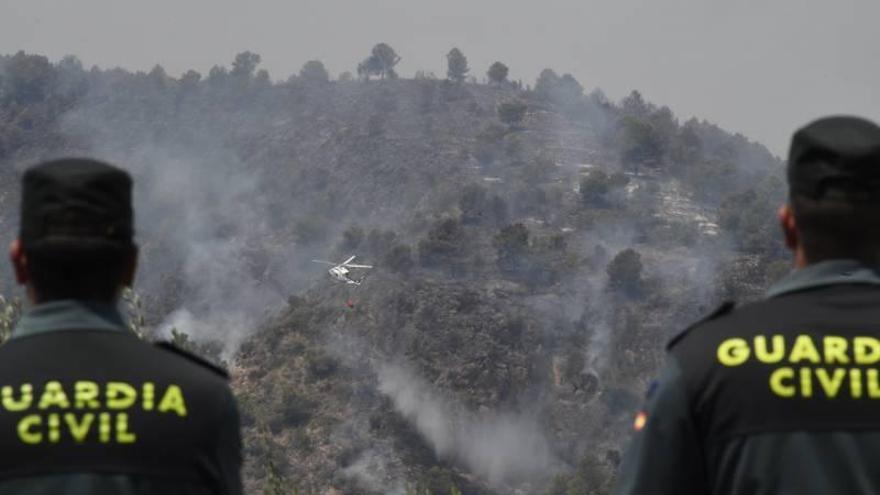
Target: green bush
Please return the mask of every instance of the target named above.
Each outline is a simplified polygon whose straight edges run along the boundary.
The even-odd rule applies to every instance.
[[[412,257],[411,247],[407,245],[399,244],[386,253],[383,259],[383,265],[393,272],[393,273],[406,274],[411,270],[414,264]]]
[[[633,249],[629,248],[618,253],[609,263],[606,268],[606,272],[609,278],[609,283],[613,289],[633,294],[638,292],[641,288],[642,282],[642,272],[643,266],[641,260],[641,255]]]
[[[527,266],[527,259],[529,248],[529,230],[522,222],[502,228],[493,238],[493,245],[495,246],[497,257],[497,266],[502,273],[509,276],[516,276],[523,275]]]
[[[323,353],[318,352],[316,353],[312,353],[306,356],[307,364],[307,370],[311,378],[318,380],[327,378],[333,375],[337,372],[339,365],[337,360]]]
[[[624,174],[619,172],[609,175],[599,169],[591,172],[581,180],[579,190],[582,204],[591,207],[607,207],[612,204],[611,195],[613,192],[621,189],[629,183],[629,177]]]
[[[504,123],[512,127],[520,124],[525,116],[528,107],[523,101],[511,101],[502,103],[498,107],[497,112],[500,120]]]

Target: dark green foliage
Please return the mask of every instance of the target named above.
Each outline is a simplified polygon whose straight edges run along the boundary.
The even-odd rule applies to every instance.
[[[555,171],[556,167],[553,159],[549,156],[538,156],[523,165],[519,175],[525,183],[535,186],[548,182]]]
[[[666,150],[670,147],[672,142],[676,139],[680,129],[678,122],[671,110],[667,107],[663,106],[651,114],[648,119],[662,143],[663,149]]]
[[[150,71],[147,76],[156,89],[161,91],[165,90],[166,86],[170,81],[170,79],[162,66],[157,64]]]
[[[571,387],[572,391],[579,391],[590,396],[594,394],[598,385],[597,380],[594,375],[588,374],[585,370],[586,365],[585,352],[581,347],[573,346],[566,355],[565,361],[562,370],[562,380],[567,386]]]
[[[254,74],[261,61],[261,56],[250,51],[246,51],[236,55],[233,61],[231,75],[236,77],[251,78]]]
[[[259,91],[260,90],[264,90],[272,85],[271,79],[269,73],[265,68],[258,70],[254,79],[254,88]]]
[[[324,221],[314,217],[306,217],[296,221],[294,228],[294,236],[297,242],[303,245],[310,245],[322,242],[327,238],[328,231],[327,230],[328,224]]]
[[[193,90],[196,88],[202,77],[200,73],[194,70],[189,70],[180,76],[179,80],[180,86],[182,90]]]
[[[437,222],[429,231],[426,238],[419,242],[418,248],[420,262],[422,266],[430,268],[439,268],[443,267],[456,273],[460,267],[461,258],[464,254],[464,231],[459,220],[453,219],[445,219]]]
[[[483,141],[490,143],[499,143],[509,131],[496,123],[489,123],[477,134],[477,139]]]
[[[329,82],[329,74],[321,61],[317,60],[312,60],[305,63],[299,72],[299,76],[304,82],[312,84],[321,84]]]
[[[619,124],[618,137],[621,160],[627,164],[656,166],[662,161],[664,149],[664,141],[657,128],[649,122],[635,117],[625,116]]]
[[[80,73],[84,71],[83,65],[81,61],[77,56],[73,55],[66,55],[58,62],[57,67],[59,71],[69,73]]]
[[[208,79],[209,84],[216,89],[220,87],[225,83],[228,78],[229,74],[228,70],[224,67],[215,65],[209,70]]]
[[[314,413],[316,406],[314,402],[303,396],[293,387],[280,384],[276,389],[276,394],[272,403],[267,423],[273,432],[277,432],[284,428],[294,428],[307,423]]]
[[[297,450],[308,454],[314,451],[314,443],[312,439],[308,434],[305,427],[300,427],[295,430],[293,437],[293,445]]]
[[[655,224],[650,224],[646,230],[645,236],[653,243],[660,245],[670,245],[692,247],[696,245],[700,237],[700,227],[695,223],[687,221],[671,221],[669,222],[659,222]]]
[[[437,82],[429,79],[418,80],[418,108],[421,113],[429,113],[434,109],[437,92]]]
[[[560,79],[557,73],[551,69],[547,68],[540,73],[535,83],[534,90],[538,97],[547,100],[552,99],[555,91],[559,84]]]
[[[54,95],[53,99],[61,106],[65,108],[86,95],[89,89],[90,82],[88,75],[84,70],[81,62],[76,56],[68,55],[58,62],[54,82]]]
[[[452,81],[460,83],[464,81],[470,69],[469,70],[467,59],[461,51],[457,48],[453,48],[447,55],[447,77]]]
[[[502,150],[503,140],[509,129],[497,124],[488,124],[479,132],[476,138],[474,153],[475,158],[483,165],[489,165],[495,162],[501,154]]]
[[[407,492],[415,495],[460,495],[461,493],[456,484],[456,476],[451,470],[437,466],[433,466],[421,477],[415,487],[411,487]]]
[[[695,192],[698,199],[710,205],[718,205],[732,188],[737,186],[740,181],[738,168],[731,162],[710,159],[696,161],[687,167],[682,179],[688,183]],[[723,191],[725,196],[721,196]]]
[[[352,253],[357,250],[365,239],[366,235],[363,229],[358,225],[352,225],[343,232],[342,240],[338,246],[339,250],[343,251],[347,253]]]
[[[394,67],[398,64],[401,59],[390,45],[383,43],[378,43],[372,50],[372,57],[375,57],[381,70],[381,74],[383,78],[388,77],[394,78],[397,77],[394,71]]]
[[[568,242],[566,236],[559,234],[536,237],[531,244],[529,263],[529,269],[527,283],[533,289],[552,286],[562,278],[564,272],[571,269],[568,258]]]
[[[695,118],[691,118],[680,129],[679,139],[687,150],[692,153],[700,153],[702,146],[702,141],[698,133],[699,122]]]
[[[461,212],[461,223],[466,225],[469,224],[478,224],[484,221],[485,216],[488,204],[487,196],[488,192],[486,188],[478,184],[470,184],[464,188],[459,205]]]
[[[614,192],[619,190],[626,186],[629,182],[629,177],[622,173],[615,173],[610,176],[601,170],[597,170],[591,172],[581,180],[579,191],[582,203],[586,206],[593,207],[607,207],[613,204],[611,197]]]
[[[384,135],[385,129],[385,118],[381,115],[373,115],[368,119],[367,124],[367,135],[372,138],[379,138]]]
[[[397,273],[405,275],[412,269],[414,264],[411,249],[408,245],[399,244],[395,246],[389,251],[386,254],[383,259],[383,266],[386,267],[394,273]]]
[[[401,59],[390,45],[383,43],[379,43],[372,48],[371,55],[358,65],[357,70],[359,76],[363,79],[369,79],[371,76],[376,75],[383,79],[396,79],[397,75],[394,69]]]
[[[577,80],[570,74],[566,74],[560,77],[551,69],[546,69],[541,72],[536,82],[534,90],[538,98],[563,106],[569,106],[578,103],[583,96],[583,88]]]
[[[496,226],[505,224],[507,217],[507,205],[503,198],[496,195],[489,196],[488,190],[480,184],[470,184],[464,188],[459,204],[459,208],[461,212],[460,220],[462,224],[469,225],[483,225]]]
[[[609,474],[611,465],[615,466],[613,460],[613,455],[606,454],[603,460],[594,452],[588,452],[582,459],[574,473],[557,475],[546,495],[604,495],[610,492],[614,478]]]
[[[495,247],[497,255],[497,264],[502,273],[509,276],[519,276],[523,275],[527,266],[528,262],[527,258],[529,246],[529,231],[527,227],[521,223],[517,223],[503,228],[493,239],[493,244]]]
[[[787,255],[779,235],[779,226],[775,219],[776,211],[785,200],[785,186],[777,177],[766,177],[757,187],[730,194],[724,197],[719,208],[719,225],[724,233],[730,237],[739,249],[746,253],[760,254],[776,260]]]
[[[244,392],[236,392],[236,398],[240,419],[240,424],[242,428],[248,428],[257,425],[257,415],[261,413],[260,406],[254,397],[252,393]]]
[[[621,107],[624,115],[638,119],[646,116],[651,112],[652,108],[649,104],[645,102],[640,92],[633,90],[629,95],[622,100]]]
[[[583,86],[570,74],[564,74],[560,80],[559,84],[555,91],[558,101],[565,104],[570,104],[575,102],[583,96]]]
[[[490,213],[495,225],[502,225],[507,223],[508,219],[508,206],[506,201],[498,195],[493,195],[490,201],[489,208]]]
[[[288,483],[274,463],[268,463],[266,466],[266,471],[264,485],[262,493],[264,495],[290,495],[292,492],[288,488]]]
[[[616,255],[611,261],[606,268],[606,272],[609,278],[609,282],[611,287],[616,290],[631,294],[637,293],[641,289],[642,281],[642,271],[643,267],[640,254],[635,249],[627,248]]]
[[[499,105],[497,110],[499,118],[502,122],[510,126],[515,126],[521,123],[526,113],[528,107],[523,101],[515,101],[505,102]]]
[[[395,232],[373,228],[368,233],[362,247],[365,254],[374,257],[381,257],[394,247],[397,236]]]
[[[497,84],[501,84],[506,83],[509,71],[508,67],[504,64],[497,61],[492,64],[488,70],[487,75],[491,83]]]
[[[339,365],[338,361],[335,359],[322,352],[315,352],[306,356],[308,374],[314,379],[318,380],[330,377],[337,372]]]
[[[0,94],[4,99],[9,99],[20,104],[31,104],[44,101],[48,96],[56,77],[47,58],[39,55],[27,55],[23,51],[19,51],[7,61],[6,68],[0,81],[3,85]]]

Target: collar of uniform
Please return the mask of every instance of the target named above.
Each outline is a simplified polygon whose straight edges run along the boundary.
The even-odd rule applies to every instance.
[[[22,316],[12,333],[11,339],[55,331],[74,330],[103,330],[129,332],[126,320],[115,305],[101,302],[69,300],[60,300],[35,305],[28,309]]]
[[[873,284],[880,285],[880,267],[874,267],[866,265],[856,260],[843,259],[825,261],[810,265],[792,272],[771,286],[765,296],[770,298],[796,291],[823,286],[841,284]]]

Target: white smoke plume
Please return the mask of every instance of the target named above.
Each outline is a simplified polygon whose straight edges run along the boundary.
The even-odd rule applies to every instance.
[[[396,409],[414,425],[441,458],[450,459],[463,463],[468,469],[482,477],[495,486],[511,481],[540,478],[552,471],[556,462],[548,442],[536,421],[524,416],[501,413],[482,414],[476,415],[431,391],[430,385],[404,366],[387,364],[380,367],[378,374],[380,392],[392,399]]]
[[[373,450],[367,450],[359,455],[357,459],[350,465],[341,470],[341,476],[356,480],[359,486],[371,491],[384,493],[387,495],[406,495],[406,484],[399,481],[388,482],[383,476],[388,470],[387,461],[383,454]]]

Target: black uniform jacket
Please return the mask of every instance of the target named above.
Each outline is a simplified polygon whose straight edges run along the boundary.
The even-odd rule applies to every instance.
[[[241,494],[240,468],[241,462],[239,423],[235,402],[223,373],[175,350],[158,347],[140,340],[127,328],[118,312],[112,306],[63,301],[37,305],[23,317],[12,337],[0,347],[0,494],[148,494]]]
[[[880,494],[880,278],[874,270],[851,261],[839,260],[813,265],[794,273],[772,289],[767,299],[734,310],[728,305],[674,339],[669,346],[669,359],[657,382],[650,388],[645,408],[636,419],[634,441],[625,457],[618,478],[616,494],[750,494]]]

